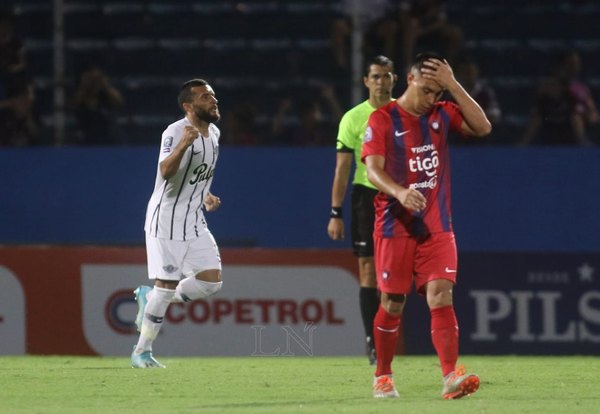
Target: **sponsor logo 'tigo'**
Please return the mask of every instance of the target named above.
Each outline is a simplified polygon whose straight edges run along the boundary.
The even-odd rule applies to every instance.
[[[428,157],[424,157],[418,156],[409,160],[409,168],[411,172],[425,172],[428,177],[432,177],[436,175],[436,170],[439,165],[438,151],[434,149]]]

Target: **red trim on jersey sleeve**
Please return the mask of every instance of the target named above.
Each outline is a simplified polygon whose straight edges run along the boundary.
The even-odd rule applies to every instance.
[[[364,164],[365,158],[370,155],[378,155],[385,156],[386,152],[386,135],[388,132],[391,124],[389,114],[381,108],[373,112],[370,116],[363,140],[363,144],[361,156],[361,159]]]

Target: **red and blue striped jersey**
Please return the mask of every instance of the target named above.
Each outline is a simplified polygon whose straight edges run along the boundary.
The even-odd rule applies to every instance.
[[[447,139],[448,131],[459,131],[463,120],[459,106],[454,103],[445,101],[439,102],[426,114],[419,116],[410,115],[395,101],[371,113],[365,134],[362,153],[362,160],[371,155],[380,155],[385,157],[385,171],[395,182],[404,187],[417,189],[427,198],[426,209],[417,213],[406,210],[397,199],[380,191],[375,199],[375,235],[381,237],[400,237],[411,236],[419,238],[426,237],[431,233],[452,231],[450,167]]]

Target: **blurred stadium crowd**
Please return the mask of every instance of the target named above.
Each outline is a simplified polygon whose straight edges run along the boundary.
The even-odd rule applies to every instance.
[[[457,77],[487,112],[495,127],[491,137],[475,145],[592,145],[600,143],[599,117],[594,98],[600,91],[599,61],[600,43],[600,4],[592,0],[505,0],[501,2],[490,0],[392,0],[171,1],[59,0],[23,0],[14,2],[0,10],[0,147],[43,145],[141,145],[156,144],[164,127],[181,116],[176,101],[177,89],[185,80],[196,77],[206,78],[215,88],[223,117],[221,124],[223,145],[334,146],[339,118],[353,105],[352,30],[361,27],[363,57],[384,54],[395,60],[399,81],[394,93],[399,95],[404,86],[404,68],[413,54],[426,49],[446,55]],[[56,73],[56,33],[64,35],[64,45],[57,57],[63,57],[64,73]],[[55,134],[56,112],[65,114],[65,133]],[[64,103],[56,107],[56,87],[64,89]],[[56,11],[65,19],[63,27],[56,27]],[[455,136],[453,145],[474,145]]]

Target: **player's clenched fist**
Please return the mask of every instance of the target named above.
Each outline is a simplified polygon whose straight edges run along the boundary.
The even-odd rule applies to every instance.
[[[192,145],[194,141],[199,135],[199,130],[192,126],[186,126],[184,131],[184,135],[181,141],[180,141],[183,148],[186,148]]]
[[[208,193],[205,197],[203,204],[206,211],[210,212],[214,211],[219,208],[221,202],[220,198],[210,193]]]
[[[402,205],[407,209],[415,212],[419,212],[425,209],[426,205],[426,198],[418,190],[407,188],[402,190],[399,194],[397,198]]]

